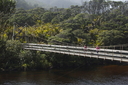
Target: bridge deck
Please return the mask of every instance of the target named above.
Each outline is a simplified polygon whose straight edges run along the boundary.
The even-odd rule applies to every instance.
[[[85,51],[83,47],[71,46],[67,46],[55,45],[39,44],[28,43],[26,44],[22,44],[24,45],[24,49],[31,50],[36,50],[41,51],[52,52],[66,54],[70,55],[85,56],[83,57],[98,58],[103,59],[114,60],[122,62],[128,62],[128,51],[122,50],[105,49],[100,49],[98,54],[97,52],[96,54],[96,48],[87,48]]]

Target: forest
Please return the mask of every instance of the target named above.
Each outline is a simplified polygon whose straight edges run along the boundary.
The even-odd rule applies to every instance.
[[[87,2],[86,1],[80,6],[76,5],[72,5],[68,8],[64,8],[52,7],[48,9],[41,7],[35,6],[31,6],[27,4],[23,4],[25,8],[23,8],[17,7],[18,2],[14,0],[0,0],[0,44],[0,61],[1,65],[0,66],[0,70],[3,71],[9,70],[10,71],[15,70],[38,69],[58,68],[71,67],[76,67],[81,65],[83,66],[104,64],[102,60],[79,57],[52,53],[24,50],[21,48],[21,44],[29,42],[32,43],[58,44],[69,45],[73,44],[74,45],[80,45],[95,46],[99,45],[100,46],[106,46],[113,45],[126,44],[128,43],[127,38],[128,40],[128,2],[117,1],[101,0],[91,0]],[[107,61],[105,63],[111,63],[113,62]]]

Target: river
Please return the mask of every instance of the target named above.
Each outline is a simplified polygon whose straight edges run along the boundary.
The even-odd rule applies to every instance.
[[[79,68],[71,69],[67,69],[59,70],[53,69],[46,71],[35,71],[17,72],[1,72],[0,75],[0,85],[128,85],[128,65],[119,66],[117,65],[109,65],[107,66],[101,66],[93,68],[83,69]]]

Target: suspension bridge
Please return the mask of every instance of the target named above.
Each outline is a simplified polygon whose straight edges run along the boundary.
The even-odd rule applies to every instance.
[[[64,54],[71,55],[80,56],[94,58],[102,59],[107,60],[105,59],[109,60],[123,62],[128,62],[128,51],[124,50],[107,49],[102,49],[104,48],[98,49],[99,52],[95,52],[97,51],[97,49],[93,47],[88,47],[85,49],[84,47],[80,46],[73,46],[57,45],[41,44],[29,43],[25,43],[24,45],[23,43],[23,48],[27,50],[31,50],[42,51],[51,52]]]
[[[90,46],[85,49],[83,46],[78,46],[74,45],[74,46],[69,45],[71,46],[63,45],[56,45],[44,44],[28,43],[24,43],[23,45],[23,49],[30,50],[35,50],[40,51],[51,52],[64,54],[71,55],[80,56],[94,58],[102,59],[107,60],[105,59],[109,60],[123,62],[128,62],[128,50],[124,50],[123,47],[126,47],[127,49],[128,45],[121,45],[113,46],[109,46],[111,48],[108,48],[108,46],[102,46],[102,48],[100,45],[100,49],[98,49],[99,52],[96,52],[97,50],[95,47],[92,47]],[[31,39],[26,39],[30,37],[27,36],[27,32],[25,30],[24,37],[25,41],[29,42],[30,41],[36,42],[35,41],[39,42],[39,39],[34,39],[37,37],[33,34],[30,35],[35,36]],[[20,28],[17,34],[15,34],[16,27],[15,23],[14,26],[12,40],[14,40],[17,35],[18,34],[23,31],[22,30],[22,29],[26,29],[27,23],[21,30]],[[114,48],[118,48],[120,47],[120,51],[119,48],[118,50]]]

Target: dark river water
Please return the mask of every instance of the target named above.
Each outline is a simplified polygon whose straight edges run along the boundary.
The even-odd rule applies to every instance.
[[[128,65],[123,66],[113,65],[110,65],[106,66],[102,66],[94,68],[88,69],[83,69],[79,68],[73,69],[53,70],[43,71],[36,71],[18,72],[4,72],[0,73],[0,85],[128,85]]]

